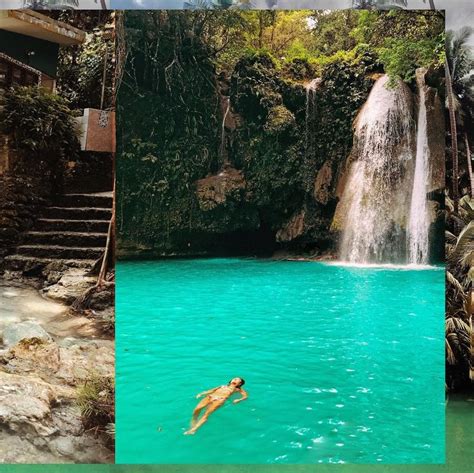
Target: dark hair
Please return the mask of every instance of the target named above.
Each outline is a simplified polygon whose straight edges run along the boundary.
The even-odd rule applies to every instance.
[[[241,387],[245,384],[245,380],[244,379],[239,377],[239,378],[241,381],[241,382],[238,387],[240,388]],[[227,383],[230,384],[232,380]]]

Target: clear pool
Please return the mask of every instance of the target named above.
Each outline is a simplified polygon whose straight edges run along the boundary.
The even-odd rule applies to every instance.
[[[357,268],[309,262],[289,262],[249,259],[198,259],[154,262],[121,262],[117,269],[117,463],[211,464],[418,463],[443,463],[444,458],[444,271],[440,268],[418,270],[403,268]],[[237,405],[230,403],[216,412],[195,436],[184,436],[198,392],[225,383],[234,376],[245,377],[249,400]]]

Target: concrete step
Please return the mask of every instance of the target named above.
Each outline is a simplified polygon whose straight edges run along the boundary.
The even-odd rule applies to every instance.
[[[32,245],[21,245],[17,247],[17,254],[26,256],[30,256],[42,258],[63,259],[98,259],[104,252],[105,248],[101,247],[68,247],[56,245]]]
[[[57,219],[51,219],[41,218],[36,221],[35,226],[35,230],[42,231],[90,232],[97,233],[108,233],[109,221],[105,220],[79,220]]]
[[[3,268],[12,271],[29,271],[33,269],[40,269],[45,267],[52,262],[62,264],[71,268],[91,268],[94,264],[96,260],[92,259],[73,260],[65,259],[41,258],[22,255],[9,255],[4,258],[3,264]]]
[[[111,216],[111,209],[104,208],[84,207],[48,207],[43,209],[41,217],[48,219],[57,219],[80,220],[110,220]]]
[[[107,233],[68,232],[40,231],[30,231],[23,236],[23,243],[31,245],[32,244],[51,245],[69,247],[105,247],[107,238]]]
[[[111,192],[103,192],[105,193],[83,194],[65,194],[59,197],[55,203],[59,206],[66,207],[83,207],[106,208],[112,208],[113,201]]]

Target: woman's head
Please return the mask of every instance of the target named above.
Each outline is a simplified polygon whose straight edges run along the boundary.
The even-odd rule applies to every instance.
[[[235,378],[233,378],[229,383],[229,385],[236,386],[234,387],[239,388],[241,387],[245,384],[245,380],[243,378],[237,377]]]

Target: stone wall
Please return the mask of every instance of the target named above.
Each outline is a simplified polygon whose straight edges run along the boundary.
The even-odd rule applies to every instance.
[[[9,253],[14,246],[18,243],[21,233],[31,227],[37,215],[39,208],[46,203],[47,188],[42,177],[38,176],[29,176],[17,173],[17,174],[6,173],[0,176],[0,188],[2,191],[0,194],[0,263],[5,255]]]

